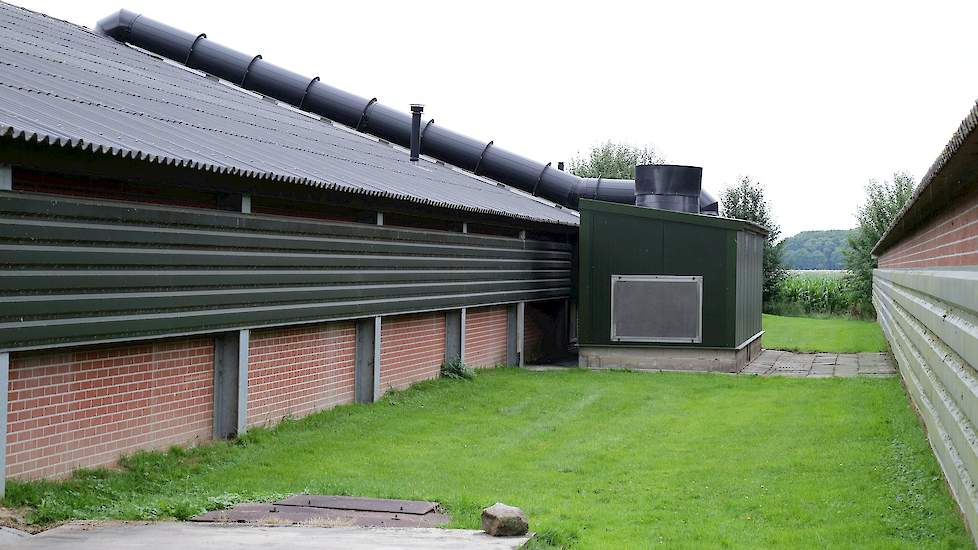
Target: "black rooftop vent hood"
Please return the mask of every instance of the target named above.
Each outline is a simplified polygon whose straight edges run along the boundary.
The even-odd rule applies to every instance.
[[[635,205],[650,208],[656,208],[681,212],[700,213],[701,209],[700,205],[702,174],[702,168],[691,166],[655,164],[636,166],[635,194]]]
[[[244,54],[212,41],[204,34],[193,34],[126,10],[121,10],[97,22],[96,31],[122,42],[128,43],[306,111],[311,112],[407,148],[411,148],[412,114],[333,87],[314,78],[298,74],[268,62],[259,55]],[[428,120],[420,130],[420,153],[574,209],[582,198],[630,204],[635,202],[635,182],[631,180],[598,178],[582,178],[516,154],[494,145],[467,137]],[[697,201],[706,214],[711,204],[715,212],[716,200],[704,193]]]

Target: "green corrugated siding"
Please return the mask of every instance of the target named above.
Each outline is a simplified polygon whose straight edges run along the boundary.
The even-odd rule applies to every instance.
[[[742,221],[581,200],[579,341],[583,345],[615,345],[610,339],[610,288],[612,275],[703,275],[703,339],[701,344],[680,344],[687,346],[732,348],[744,343],[739,334],[760,325],[760,295],[748,293],[755,286],[744,279],[742,292],[738,292],[738,272],[753,274],[758,265],[751,256],[750,265],[738,266],[740,254],[739,235],[748,234],[744,243],[754,243],[750,236],[762,238],[755,227]],[[740,299],[756,299],[756,304],[741,306]],[[738,312],[744,317],[744,326],[738,325]],[[644,344],[629,342],[630,347]]]
[[[765,240],[763,236],[750,232],[742,231],[737,234],[736,303],[736,341],[738,346],[747,341],[761,331],[762,306],[763,268],[763,248]]]
[[[571,284],[571,253],[569,244],[336,222],[323,222],[201,210],[82,200],[8,192],[0,194],[0,295],[0,350],[278,325],[509,302],[569,297]]]

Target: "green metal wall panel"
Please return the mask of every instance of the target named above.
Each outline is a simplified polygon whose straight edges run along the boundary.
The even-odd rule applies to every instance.
[[[18,349],[318,321],[511,302],[569,297],[571,282],[571,245],[562,243],[338,222],[328,222],[4,192],[0,198],[0,349]]]
[[[742,344],[761,332],[762,307],[763,265],[763,248],[766,237],[747,231],[742,231],[737,234],[736,282],[736,341],[738,346]]]
[[[753,275],[758,266],[751,249],[740,250],[739,239],[754,243],[751,236],[762,239],[763,229],[743,221],[591,201],[581,200],[580,262],[579,271],[580,289],[579,340],[582,345],[618,345],[611,340],[610,288],[612,275],[701,275],[703,279],[702,343],[697,344],[646,344],[630,342],[626,345],[715,347],[732,348],[744,343],[739,333],[760,325],[760,295],[746,292],[754,286],[744,278],[742,292],[738,292],[738,272]],[[738,326],[738,312],[745,317],[753,315],[752,324]],[[749,307],[740,305],[740,299],[757,301]],[[743,251],[748,253],[744,265],[739,265]]]

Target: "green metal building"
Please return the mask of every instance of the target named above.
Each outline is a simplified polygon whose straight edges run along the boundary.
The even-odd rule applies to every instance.
[[[580,205],[581,216],[579,254],[579,342],[581,366],[593,368],[628,368],[658,370],[698,370],[734,372],[741,368],[760,352],[761,320],[762,257],[766,229],[743,220],[585,200]]]

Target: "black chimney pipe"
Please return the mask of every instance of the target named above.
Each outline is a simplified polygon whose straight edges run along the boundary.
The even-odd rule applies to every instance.
[[[415,162],[419,160],[421,145],[421,119],[424,107],[422,104],[411,104],[410,109],[412,114],[412,118],[410,140],[410,160]]]
[[[349,93],[312,78],[295,73],[266,61],[259,55],[251,55],[236,51],[211,40],[205,34],[193,34],[126,10],[121,10],[97,22],[96,31],[120,41],[129,43],[197,70],[203,71],[242,87],[407,148],[412,142],[414,117],[370,99]],[[635,180],[603,178],[583,178],[532,160],[486,142],[473,139],[428,121],[423,128],[423,146],[425,155],[569,207],[576,209],[580,198],[631,204],[635,202]],[[702,198],[703,203],[710,203],[710,199]],[[419,138],[418,155],[422,145]]]

